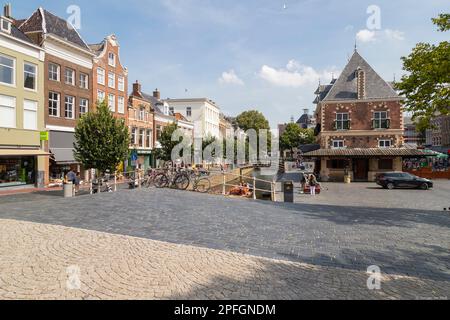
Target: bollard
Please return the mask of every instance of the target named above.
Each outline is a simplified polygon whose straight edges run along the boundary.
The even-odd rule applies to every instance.
[[[64,198],[72,198],[74,195],[74,187],[72,182],[66,182],[68,183],[64,183],[63,186]]]
[[[115,172],[114,179],[114,192],[117,192],[117,172]]]
[[[222,193],[225,197],[226,193],[226,176],[224,172],[223,175],[223,188]]]
[[[256,200],[256,177],[253,177],[253,199]]]

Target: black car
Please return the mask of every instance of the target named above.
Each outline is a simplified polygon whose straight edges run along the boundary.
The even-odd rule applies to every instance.
[[[378,175],[376,179],[376,183],[386,189],[391,190],[397,188],[419,188],[423,190],[427,190],[433,187],[433,182],[430,180],[422,178],[412,175],[408,173],[396,172],[392,172],[388,173],[383,173]]]

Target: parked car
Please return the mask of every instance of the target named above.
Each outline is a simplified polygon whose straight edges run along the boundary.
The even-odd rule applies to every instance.
[[[408,173],[396,172],[392,172],[388,173],[383,173],[378,175],[376,179],[376,183],[386,189],[391,190],[397,188],[419,188],[423,190],[427,190],[433,187],[433,182],[430,180],[422,178],[412,175]]]

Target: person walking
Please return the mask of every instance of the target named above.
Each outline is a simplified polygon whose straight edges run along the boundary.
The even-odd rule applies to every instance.
[[[316,195],[316,188],[318,183],[316,178],[312,173],[309,178],[309,182],[310,190],[311,195],[314,196]]]

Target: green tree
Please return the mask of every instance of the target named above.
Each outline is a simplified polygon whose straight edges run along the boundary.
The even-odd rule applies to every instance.
[[[156,149],[155,155],[157,159],[165,161],[171,161],[172,151],[178,144],[182,142],[183,138],[184,137],[180,137],[179,141],[172,141],[172,137],[174,132],[178,129],[178,125],[174,123],[173,123],[163,128],[159,140],[161,147],[160,149]]]
[[[113,173],[119,164],[128,157],[129,153],[130,136],[128,129],[123,120],[114,118],[106,103],[97,104],[96,112],[89,112],[80,119],[75,129],[74,155],[76,160],[83,164],[86,169],[96,169],[103,173],[109,170]]]
[[[418,126],[419,130],[430,128],[432,119],[437,115],[450,115],[450,44],[447,40],[436,45],[425,43],[418,43],[408,57],[403,57],[403,68],[407,73],[396,86],[406,98],[405,104],[407,111],[413,112],[413,119]],[[450,30],[450,14],[441,14],[438,18],[433,19],[433,23],[438,26],[439,31],[444,32]]]
[[[312,129],[302,129],[298,124],[294,123],[289,123],[280,138],[280,148],[284,151],[289,150],[292,152],[301,145],[305,144],[309,144],[314,142],[314,133]]]
[[[236,121],[239,127],[245,131],[252,129],[256,130],[258,134],[260,132],[259,131],[263,129],[270,130],[270,126],[269,123],[265,117],[261,112],[254,110],[250,110],[252,111],[246,111],[240,114],[236,119]]]

